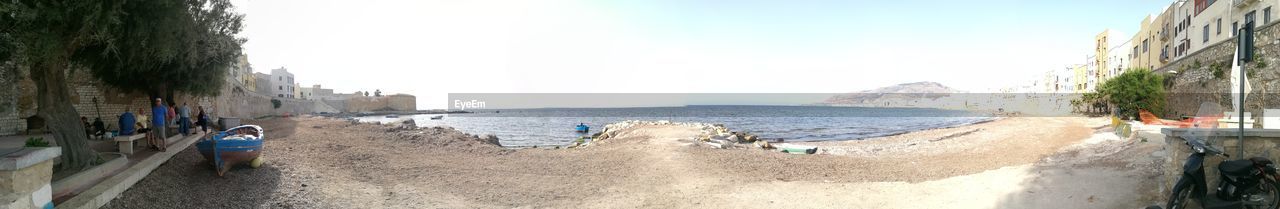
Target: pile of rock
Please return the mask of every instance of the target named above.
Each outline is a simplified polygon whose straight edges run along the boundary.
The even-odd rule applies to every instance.
[[[692,127],[701,130],[700,134],[691,140],[719,149],[742,148],[752,148],[773,149],[774,147],[765,140],[756,135],[745,132],[734,132],[727,128],[722,124],[687,122],[673,122],[665,120],[653,121],[630,120],[606,125],[602,132],[597,134],[592,137],[595,141],[603,140],[618,136],[619,132],[637,126],[673,126]]]
[[[727,131],[711,133],[698,136],[696,140],[712,147],[721,149],[738,148],[749,148],[772,149],[776,148],[766,140],[760,138],[756,135],[745,132],[731,132]]]

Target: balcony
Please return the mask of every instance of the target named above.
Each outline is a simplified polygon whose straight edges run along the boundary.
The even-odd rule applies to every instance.
[[[1233,0],[1233,5],[1238,8],[1241,8],[1246,7],[1254,3],[1259,2],[1259,0]]]

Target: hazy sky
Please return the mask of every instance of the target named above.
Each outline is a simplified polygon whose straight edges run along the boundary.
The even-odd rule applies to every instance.
[[[447,93],[816,93],[849,92],[908,82],[935,81],[955,88],[979,92],[1024,82],[1071,63],[1083,63],[1092,49],[1093,36],[1107,27],[1132,36],[1144,15],[1160,13],[1172,0],[1012,1],[859,1],[651,0],[502,0],[237,0],[238,10],[246,14],[246,52],[255,71],[267,73],[273,68],[287,67],[304,87],[316,84],[342,92],[380,89],[385,92],[416,94],[421,109],[447,107]]]

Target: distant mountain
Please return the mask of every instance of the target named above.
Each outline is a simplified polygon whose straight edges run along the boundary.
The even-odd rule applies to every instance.
[[[913,83],[907,83],[850,93],[835,95],[818,104],[821,105],[846,106],[894,106],[899,107],[912,106],[922,100],[932,100],[948,96],[955,93],[965,93],[951,88],[935,82],[915,82]]]

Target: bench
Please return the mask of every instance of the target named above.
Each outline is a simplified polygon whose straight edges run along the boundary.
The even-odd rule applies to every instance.
[[[132,134],[134,135],[118,136],[113,137],[113,139],[117,144],[120,152],[128,154],[133,154],[134,152],[133,148],[135,147],[134,141],[145,138],[145,134]]]

